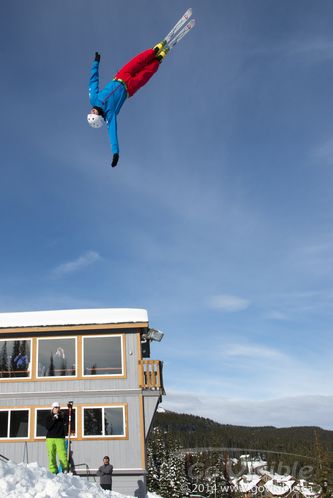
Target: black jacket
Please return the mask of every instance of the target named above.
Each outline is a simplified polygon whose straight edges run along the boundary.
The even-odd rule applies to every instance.
[[[45,426],[46,426],[47,431],[46,438],[65,438],[66,432],[66,430],[65,425],[66,427],[64,416],[60,413],[59,412],[58,417],[56,417],[51,413],[50,413],[47,418]]]
[[[112,484],[112,478],[113,466],[110,464],[106,465],[104,465],[100,466],[96,474],[100,476],[100,484],[108,484],[108,485]]]

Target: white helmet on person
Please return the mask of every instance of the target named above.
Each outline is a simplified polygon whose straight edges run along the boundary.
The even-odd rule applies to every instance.
[[[52,403],[52,409],[55,408],[60,408],[60,406],[59,402],[56,401]]]
[[[94,128],[101,128],[105,123],[105,121],[103,117],[102,116],[98,114],[91,113],[87,115],[87,120],[89,125]]]

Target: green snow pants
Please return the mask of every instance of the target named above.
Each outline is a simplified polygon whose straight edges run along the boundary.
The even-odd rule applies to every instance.
[[[46,443],[48,454],[49,469],[51,473],[56,474],[58,473],[58,468],[57,461],[56,457],[57,455],[63,471],[68,470],[68,465],[67,456],[66,452],[65,439],[59,438],[47,438]]]

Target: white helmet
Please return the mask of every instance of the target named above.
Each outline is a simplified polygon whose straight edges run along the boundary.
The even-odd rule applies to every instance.
[[[105,122],[104,118],[100,115],[92,113],[91,113],[87,115],[87,120],[90,126],[94,128],[98,128],[102,127],[105,123]]]

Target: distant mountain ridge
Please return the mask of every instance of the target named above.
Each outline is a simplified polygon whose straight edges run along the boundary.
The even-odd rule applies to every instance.
[[[333,456],[333,431],[316,427],[306,426],[279,428],[272,426],[252,427],[223,424],[207,418],[186,414],[173,412],[165,410],[164,412],[158,412],[154,420],[154,425],[174,434],[184,447],[213,447],[246,448],[261,451],[265,450],[280,453],[287,452],[313,457],[315,451],[324,451]]]

